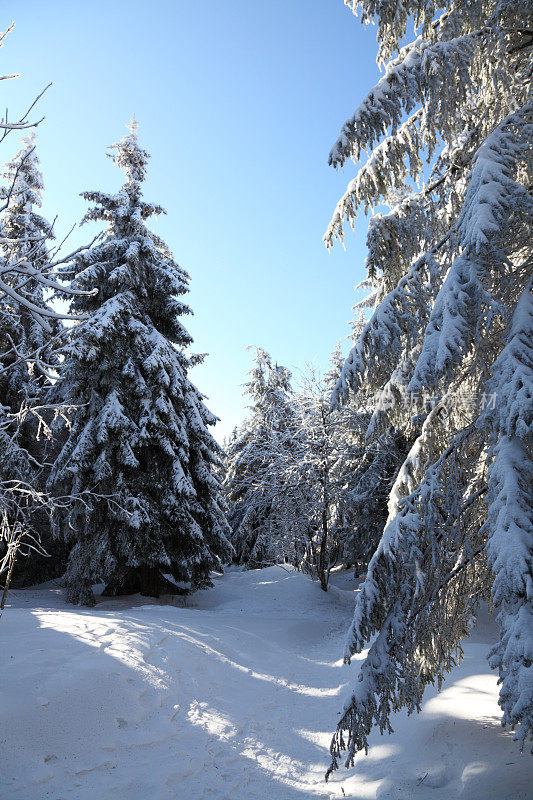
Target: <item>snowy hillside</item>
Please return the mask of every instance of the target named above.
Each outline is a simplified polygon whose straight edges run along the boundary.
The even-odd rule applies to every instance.
[[[140,598],[102,599],[90,610],[67,606],[57,585],[15,592],[0,624],[3,657],[0,696],[0,797],[4,800],[145,800],[227,800],[302,800],[306,798],[367,798],[456,800],[525,800],[530,794],[529,757],[521,756],[510,735],[500,728],[496,678],[489,671],[484,657],[496,633],[493,621],[483,614],[466,647],[466,661],[451,674],[440,696],[429,692],[421,715],[412,720],[401,714],[395,721],[395,735],[382,737],[376,732],[368,757],[358,755],[355,771],[338,770],[327,785],[323,779],[328,763],[328,744],[341,707],[346,684],[356,667],[343,667],[339,658],[353,603],[353,592],[334,586],[328,596],[300,573],[279,567],[247,572],[232,571],[215,579],[215,588],[168,605]]]

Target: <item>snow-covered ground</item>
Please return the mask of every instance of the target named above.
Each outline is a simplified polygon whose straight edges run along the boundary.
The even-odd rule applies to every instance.
[[[500,728],[496,681],[484,658],[496,632],[493,621],[483,615],[465,648],[465,662],[450,675],[441,694],[429,691],[422,713],[416,717],[397,716],[393,736],[374,735],[369,756],[359,755],[355,770],[339,770],[327,785],[322,778],[328,763],[328,743],[349,681],[358,667],[343,667],[339,657],[354,598],[353,592],[335,587],[326,595],[306,577],[278,566],[260,571],[232,571],[215,579],[215,587],[170,605],[140,598],[101,599],[93,610],[65,605],[61,590],[53,584],[13,593],[0,624],[2,675],[0,683],[0,797],[4,800],[227,800],[301,800],[305,798],[367,798],[456,800],[525,800],[531,796],[531,756],[520,754],[511,736]]]

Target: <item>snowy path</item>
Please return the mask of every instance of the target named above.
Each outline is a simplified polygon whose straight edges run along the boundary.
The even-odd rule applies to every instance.
[[[278,568],[245,573],[231,572],[216,579],[216,587],[187,599],[187,607],[145,603],[139,598],[103,600],[91,611],[65,605],[58,589],[48,588],[15,592],[0,624],[2,675],[0,690],[0,799],[5,800],[227,800],[301,800],[305,798],[367,798],[456,800],[526,800],[530,795],[531,757],[520,755],[510,736],[499,728],[496,681],[486,668],[485,655],[495,632],[487,618],[475,630],[462,665],[452,673],[441,695],[429,694],[422,714],[409,720],[399,714],[392,737],[375,736],[369,757],[359,756],[357,770],[340,770],[328,784],[324,783],[329,737],[341,706],[345,683],[355,672],[338,661],[354,595],[337,590],[326,596],[304,576]]]

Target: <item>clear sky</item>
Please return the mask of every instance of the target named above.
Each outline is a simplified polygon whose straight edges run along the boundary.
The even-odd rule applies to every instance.
[[[210,353],[204,365],[195,368],[190,377],[209,398],[208,406],[222,419],[215,433],[221,440],[245,415],[241,387],[252,359],[246,345],[261,345],[278,361],[296,372],[308,361],[323,368],[338,339],[346,340],[356,284],[364,275],[366,219],[348,239],[346,253],[340,245],[328,254],[321,239],[337,200],[355,171],[353,164],[340,173],[327,166],[328,152],[341,126],[380,75],[375,64],[375,30],[363,28],[339,0],[276,0],[254,3],[237,0],[209,4],[195,0],[93,0],[89,2],[27,0],[19,4],[3,4],[2,30],[15,18],[16,27],[3,47],[1,73],[21,72],[21,79],[2,82],[3,102],[14,118],[50,80],[54,83],[39,103],[39,114],[47,117],[38,129],[38,148],[45,179],[44,212],[50,219],[59,214],[58,233],[80,220],[87,206],[78,194],[85,189],[117,191],[122,175],[106,156],[106,148],[125,134],[125,125],[133,114],[140,121],[139,141],[152,155],[144,197],[165,206],[167,213],[154,226],[191,277],[190,303],[195,315],[185,321],[195,340],[194,351]],[[70,248],[90,239],[97,229],[93,224],[74,233]],[[18,150],[16,134],[4,142],[2,156],[7,160]]]

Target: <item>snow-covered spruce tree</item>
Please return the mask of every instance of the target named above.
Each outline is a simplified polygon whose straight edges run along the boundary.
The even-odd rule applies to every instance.
[[[0,241],[0,258],[14,270],[7,278],[20,297],[5,297],[1,305],[4,341],[1,346],[0,357],[2,364],[0,399],[15,415],[25,406],[30,408],[43,401],[43,392],[48,383],[47,368],[58,362],[50,344],[61,329],[60,319],[54,319],[54,312],[45,296],[45,285],[30,276],[46,274],[50,267],[50,246],[55,237],[50,223],[39,213],[42,203],[43,182],[39,159],[36,152],[36,135],[32,131],[23,141],[23,146],[12,161],[7,164],[3,176],[6,183],[0,190],[0,201],[5,200],[7,205],[0,215],[1,234]],[[42,449],[37,443],[38,420],[30,413],[18,434],[24,445],[30,452],[42,454]],[[43,309],[49,315],[47,332],[43,326]]]
[[[346,645],[345,661],[373,640],[342,714],[331,748],[333,770],[344,749],[350,766],[357,751],[367,748],[370,729],[391,730],[390,714],[401,707],[419,711],[426,684],[441,681],[461,656],[461,644],[478,601],[491,597],[502,630],[490,661],[500,672],[503,723],[515,728],[522,745],[533,731],[533,512],[532,508],[533,402],[531,288],[531,143],[533,136],[533,109],[530,86],[533,9],[530,0],[446,0],[438,5],[432,0],[392,0],[386,3],[352,0],[351,10],[362,10],[362,22],[378,21],[379,60],[386,72],[345,125],[329,157],[335,167],[369,154],[337,207],[325,237],[328,246],[343,235],[343,222],[354,225],[358,212],[382,203],[390,209],[373,217],[369,226],[367,267],[375,311],[348,358],[334,395],[334,402],[345,403],[350,392],[375,392],[377,401],[366,438],[371,442],[391,425],[415,439],[390,493],[388,521],[361,588]],[[413,18],[421,33],[413,43],[400,47]]]
[[[0,241],[0,256],[6,265],[14,269],[7,279],[18,293],[27,299],[28,305],[24,306],[20,299],[7,296],[3,298],[0,307],[0,335],[2,339],[0,346],[0,357],[2,368],[0,376],[0,402],[9,408],[12,414],[18,414],[22,406],[33,403],[45,380],[42,372],[35,368],[35,353],[43,350],[47,336],[36,313],[31,311],[31,307],[46,307],[42,285],[30,277],[31,272],[37,273],[46,269],[49,263],[48,243],[54,238],[50,224],[38,213],[43,185],[39,162],[35,149],[36,137],[32,132],[24,141],[24,146],[11,162],[7,164],[3,176],[6,183],[0,190],[0,201],[7,200],[5,208],[0,215],[1,234]],[[34,434],[30,434],[25,444],[31,446],[35,439]],[[19,265],[24,265],[22,274],[18,272]]]
[[[12,382],[6,373],[21,367],[24,397],[28,388],[24,379],[29,363],[33,368],[33,374],[45,376],[48,371],[46,358],[51,349],[50,341],[65,315],[45,302],[39,302],[42,295],[38,287],[55,291],[62,295],[70,295],[71,291],[56,282],[53,271],[70,257],[60,258],[56,249],[53,259],[39,259],[39,251],[43,241],[37,241],[35,248],[28,248],[28,242],[16,253],[20,242],[10,239],[0,227],[0,382],[6,391],[16,386],[16,380]],[[35,465],[27,450],[20,446],[21,434],[18,426],[28,419],[22,401],[16,426],[12,415],[13,405],[0,406],[0,452],[3,458],[3,478],[0,474],[0,575],[7,575],[0,604],[4,603],[17,554],[29,552],[40,547],[33,534],[36,509],[51,514],[56,502],[35,487]],[[40,123],[28,117],[45,90],[47,86],[16,121],[7,122],[7,113],[0,123],[0,144],[14,131],[33,130]],[[0,200],[0,213],[7,212],[11,203],[16,201],[16,181],[18,174],[16,168],[9,176],[11,180]],[[39,344],[40,337],[30,321],[39,325],[45,333],[42,346],[29,353],[25,346],[33,339]],[[0,33],[0,49],[14,26],[14,22],[6,31]],[[2,75],[1,81],[18,77],[15,75]],[[37,412],[32,405],[32,415]],[[25,423],[24,433],[29,429]]]
[[[25,278],[15,287],[28,301],[28,305],[49,308],[43,300],[44,286],[28,275],[45,271],[50,263],[49,246],[55,237],[50,223],[39,213],[42,203],[43,180],[36,148],[37,136],[31,131],[23,141],[23,146],[13,159],[6,165],[3,176],[5,182],[0,192],[0,202],[5,201],[5,207],[0,216],[2,235],[0,239],[0,255],[14,266],[24,265],[21,273]],[[36,313],[16,299],[12,299],[15,316],[19,318],[21,329],[20,337],[17,341],[22,351],[31,353],[44,345],[45,333]],[[14,284],[18,273],[14,273],[12,279]],[[27,371],[28,365],[22,367]]]
[[[189,379],[188,371],[200,358],[185,353],[192,340],[180,318],[191,311],[179,298],[188,291],[188,274],[176,264],[164,243],[146,225],[146,220],[163,209],[142,199],[141,188],[149,155],[138,145],[135,122],[128,133],[114,148],[113,161],[125,172],[125,183],[119,193],[86,192],[83,196],[94,204],[83,219],[104,221],[109,226],[102,242],[79,255],[74,264],[76,286],[85,290],[98,289],[97,294],[75,297],[73,308],[88,318],[73,328],[59,387],[60,399],[76,409],[70,434],[52,470],[51,485],[65,493],[93,492],[90,505],[76,504],[68,521],[67,534],[75,539],[65,580],[71,602],[93,603],[91,584],[99,580],[108,582],[108,592],[138,591],[156,597],[166,581],[187,583],[193,588],[209,585],[209,572],[231,557],[229,531],[216,470],[222,452],[207,429],[217,420],[203,404],[203,397]]]
[[[280,498],[284,488],[281,473],[273,468],[274,460],[294,449],[295,412],[290,372],[284,367],[273,363],[269,354],[257,346],[249,381],[245,385],[245,392],[252,400],[250,416],[232,437],[227,452],[224,487],[229,513],[236,563],[252,568],[263,567],[284,559],[294,560],[293,534],[280,513]]]
[[[42,434],[42,412],[34,413],[43,403],[47,377],[38,366],[42,359],[48,366],[56,360],[49,350],[50,335],[59,330],[60,321],[54,320],[48,333],[43,329],[40,309],[49,311],[50,307],[44,296],[43,285],[30,276],[47,272],[50,263],[49,244],[54,237],[50,223],[39,214],[43,182],[36,150],[36,136],[32,131],[23,142],[23,147],[6,167],[3,176],[6,184],[0,189],[0,202],[6,204],[0,216],[0,258],[6,268],[5,279],[15,291],[15,296],[4,296],[0,302],[0,403],[2,407],[1,435],[4,444],[0,449],[0,477],[5,488],[13,488],[4,497],[5,526],[25,523],[31,536],[39,538],[48,550],[50,545],[49,527],[46,515],[42,511],[44,501],[35,494],[43,489],[48,438]],[[30,547],[22,550],[29,558],[19,559],[12,577],[16,585],[48,578],[57,564],[57,559],[44,559]],[[15,501],[16,488],[22,485],[32,489],[25,494],[19,507]]]

